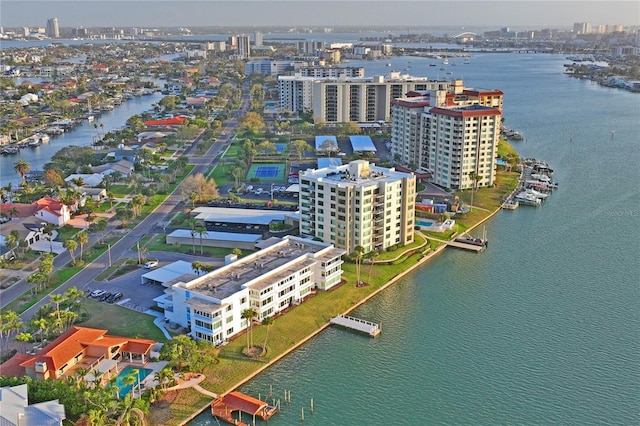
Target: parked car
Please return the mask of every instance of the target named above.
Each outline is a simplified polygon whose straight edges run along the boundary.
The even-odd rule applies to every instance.
[[[146,269],[151,269],[157,267],[159,264],[160,263],[156,260],[151,260],[149,261],[148,261],[142,266]]]
[[[113,294],[109,292],[105,292],[100,296],[98,298],[99,301],[104,301],[110,297]]]
[[[257,188],[255,191],[255,195],[260,195],[264,192],[263,188]]]
[[[107,303],[113,303],[119,300],[123,297],[123,294],[120,292],[116,292],[118,293],[114,293],[108,298],[106,300]]]
[[[253,185],[248,185],[246,188],[247,191],[253,191],[254,189]]]
[[[94,298],[98,298],[103,295],[106,291],[99,289],[95,289],[97,290],[93,290],[89,295],[89,297]]]

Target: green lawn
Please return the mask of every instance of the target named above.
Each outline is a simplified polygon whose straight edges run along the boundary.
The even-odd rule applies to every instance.
[[[136,337],[150,339],[161,342],[166,342],[165,335],[152,323],[155,317],[112,304],[103,303],[90,299],[85,299],[82,303],[86,308],[90,316],[88,320],[77,325],[102,329],[107,329],[111,335],[130,337]]]
[[[127,196],[131,191],[128,185],[123,185],[119,184],[117,185],[111,185],[110,190],[113,193],[114,197],[121,198],[123,198]]]
[[[77,233],[79,232],[79,229],[75,228],[70,225],[65,225],[57,230],[58,234],[54,241],[64,242],[65,241],[73,237]]]
[[[155,251],[172,252],[189,254],[193,253],[192,244],[178,245],[165,244],[165,239],[164,235],[157,235],[151,240],[148,238],[141,240],[141,245],[148,249],[150,251]],[[204,256],[209,256],[213,258],[221,258],[231,253],[233,249],[229,248],[207,247],[203,245],[202,250]],[[198,235],[195,240],[196,255],[200,255],[201,251]],[[247,255],[253,251],[248,250],[243,250],[243,255]]]

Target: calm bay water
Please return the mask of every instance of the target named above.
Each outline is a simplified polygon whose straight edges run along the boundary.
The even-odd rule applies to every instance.
[[[130,117],[150,109],[152,104],[158,102],[163,96],[160,92],[156,92],[151,95],[133,98],[115,107],[113,111],[105,112],[91,123],[85,121],[73,129],[58,136],[51,136],[50,141],[35,148],[24,148],[16,155],[0,156],[0,186],[5,186],[9,183],[15,185],[20,183],[20,177],[13,169],[13,165],[19,158],[29,162],[32,171],[43,170],[43,166],[50,161],[52,156],[61,149],[69,145],[82,146],[89,146],[98,133],[103,134],[115,128],[123,127]],[[102,127],[95,128],[94,123]]]
[[[498,54],[474,56],[468,65],[449,66],[446,78],[461,77],[469,87],[496,88],[505,91],[505,124],[524,133],[526,141],[514,143],[520,155],[549,161],[561,186],[542,207],[501,212],[485,226],[490,240],[489,249],[480,255],[449,249],[353,313],[357,316],[382,323],[383,333],[376,339],[331,327],[239,390],[264,397],[272,385],[276,398],[282,399],[284,389],[291,390],[291,402],[268,423],[275,425],[301,424],[301,408],[305,408],[305,425],[512,424],[640,424],[640,227],[640,140],[640,96],[563,76],[563,59],[558,55]],[[370,76],[409,66],[412,75],[445,78],[444,72],[428,65],[429,59],[395,57],[390,68],[383,62],[362,62]],[[206,411],[190,424],[218,424]],[[309,399],[314,398],[315,413],[309,414]]]

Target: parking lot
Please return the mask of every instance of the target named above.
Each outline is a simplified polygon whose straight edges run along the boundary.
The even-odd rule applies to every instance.
[[[110,293],[114,293],[121,292],[123,295],[121,299],[114,304],[116,304],[131,309],[143,312],[155,305],[154,298],[163,294],[165,288],[161,285],[141,284],[141,276],[151,270],[141,267],[137,270],[129,273],[121,277],[108,281],[93,281],[86,285],[87,294],[94,290],[98,289]],[[107,303],[105,300],[101,303]]]

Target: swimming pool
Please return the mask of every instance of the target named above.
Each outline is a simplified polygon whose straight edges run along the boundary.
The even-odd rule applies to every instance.
[[[151,369],[143,368],[138,368],[131,366],[127,366],[119,373],[115,380],[114,385],[118,387],[119,391],[118,391],[120,398],[124,398],[131,390],[132,386],[137,386],[138,382],[144,380],[152,371]],[[138,374],[134,375],[136,381],[132,384],[124,384],[123,382],[125,377],[131,374],[133,370],[138,370]]]
[[[429,227],[433,225],[433,222],[418,220],[414,223],[419,226],[424,226]]]

